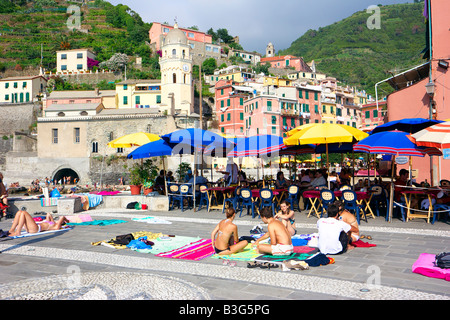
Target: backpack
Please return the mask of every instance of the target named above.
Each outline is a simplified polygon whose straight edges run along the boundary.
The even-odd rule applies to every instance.
[[[126,207],[128,209],[135,209],[135,208],[138,203],[138,202],[135,201],[135,202],[128,203]]]
[[[443,252],[435,256],[435,264],[437,267],[446,269],[450,268],[450,252]]]

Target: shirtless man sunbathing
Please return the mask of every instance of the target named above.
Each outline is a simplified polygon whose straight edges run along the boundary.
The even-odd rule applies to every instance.
[[[211,235],[212,244],[216,254],[223,255],[227,255],[232,254],[238,252],[242,250],[247,246],[248,242],[245,240],[239,241],[237,226],[233,222],[235,215],[235,210],[232,208],[228,208],[226,211],[226,219],[222,220],[215,228],[212,232]]]
[[[254,244],[258,253],[276,255],[288,255],[293,253],[293,247],[291,237],[289,232],[281,221],[280,221],[273,216],[273,213],[270,207],[266,207],[261,210],[260,215],[263,222],[268,225],[268,232],[256,241]],[[270,237],[270,244],[260,244],[259,242],[268,238]]]
[[[59,218],[57,222],[54,220],[51,214],[47,213],[46,219],[40,222],[36,222],[28,212],[24,211],[18,211],[15,215],[12,226],[9,231],[9,236],[20,236],[23,227],[29,233],[35,233],[52,230],[59,230],[65,223],[69,222],[64,216]]]

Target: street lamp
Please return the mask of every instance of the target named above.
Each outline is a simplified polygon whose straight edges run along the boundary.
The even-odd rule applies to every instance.
[[[435,86],[434,82],[430,81],[425,85],[427,94],[429,95],[431,99],[433,98],[435,91]]]

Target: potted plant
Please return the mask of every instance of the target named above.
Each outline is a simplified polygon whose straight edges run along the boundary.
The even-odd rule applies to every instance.
[[[153,189],[154,181],[145,181],[143,185],[144,192],[143,190],[144,195],[146,195],[151,192],[153,192]]]
[[[158,174],[158,169],[156,165],[154,165],[152,160],[149,159],[141,163],[135,163],[130,169],[130,186],[131,194],[135,195],[141,193],[141,189],[146,182],[153,182]]]

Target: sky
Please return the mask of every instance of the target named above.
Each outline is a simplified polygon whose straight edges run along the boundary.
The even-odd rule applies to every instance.
[[[264,55],[267,44],[271,42],[274,46],[276,52],[288,48],[292,42],[301,36],[308,30],[326,26],[350,16],[357,11],[365,11],[370,5],[384,5],[413,2],[413,0],[227,0],[223,1],[213,0],[167,0],[163,1],[147,0],[108,0],[112,5],[123,4],[128,6],[134,11],[138,13],[145,22],[166,22],[173,25],[176,18],[179,27],[188,28],[196,25],[200,31],[205,32],[212,27],[214,31],[221,28],[226,28],[231,36],[239,36],[241,46],[247,51],[256,51]],[[374,13],[367,13],[368,18]]]

